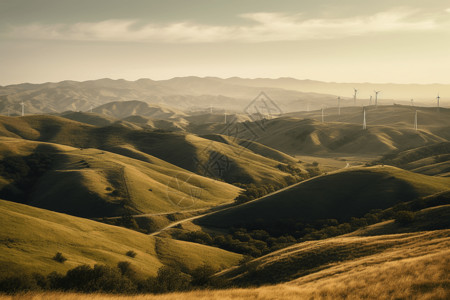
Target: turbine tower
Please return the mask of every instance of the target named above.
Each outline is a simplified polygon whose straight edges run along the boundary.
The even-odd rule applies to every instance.
[[[372,104],[372,95],[370,95],[369,104],[370,107]]]
[[[419,130],[418,129],[418,118],[417,114],[418,116],[417,110],[415,110],[414,126],[415,131]]]
[[[440,104],[440,99],[439,92],[436,98],[437,100],[437,107],[439,110]]]
[[[415,107],[414,106],[414,101],[415,100],[411,99],[411,106]]]
[[[91,103],[90,112],[91,114],[93,111],[93,105]]]
[[[324,109],[322,105],[321,112],[321,122],[324,123]]]
[[[365,107],[363,107],[363,130],[366,130],[366,114]]]
[[[358,90],[354,88],[354,106],[356,106],[356,98]]]
[[[224,116],[224,124],[227,124],[227,113],[225,109]]]
[[[213,111],[212,104],[210,104],[210,113],[211,115]]]
[[[24,111],[25,113],[24,107],[25,105],[23,101],[21,102],[22,110],[21,115],[24,116]]]
[[[378,102],[378,93],[382,91],[376,91],[375,89],[374,93],[375,91],[375,106],[377,106]]]
[[[336,99],[338,99],[338,115],[341,115],[341,108],[340,104],[341,100],[340,96]]]

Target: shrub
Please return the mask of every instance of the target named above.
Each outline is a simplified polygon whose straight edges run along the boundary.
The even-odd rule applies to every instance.
[[[136,274],[136,272],[133,268],[130,262],[124,261],[122,261],[118,263],[117,266],[123,276],[125,276],[129,278],[134,278]]]
[[[65,258],[61,252],[57,252],[53,258],[53,260],[54,260],[60,263],[63,263],[67,260],[66,256]]]
[[[155,292],[163,293],[166,292],[178,291],[187,290],[189,286],[190,280],[189,276],[174,268],[168,266],[164,266],[158,270],[158,274],[156,280]]]
[[[130,250],[126,252],[126,255],[132,258],[135,258],[137,254],[135,251],[131,250]]]
[[[122,276],[119,269],[103,265],[95,265],[94,268],[87,265],[82,265],[68,271],[63,281],[65,290],[72,290],[84,292],[92,292],[97,291],[117,293],[120,292],[133,292],[136,288],[132,282],[127,278]]]
[[[415,213],[411,211],[398,211],[395,216],[395,222],[398,223],[402,225],[407,225],[413,222],[415,218]]]
[[[15,275],[13,276],[7,277],[0,280],[0,291],[3,292],[10,293],[14,293],[22,291],[38,290],[39,288],[38,284],[37,284],[35,279],[31,276],[25,275]]]
[[[205,286],[210,285],[210,284],[212,280],[212,275],[216,273],[216,270],[210,266],[206,265],[203,265],[193,270],[191,274],[192,278],[191,284],[194,286]]]

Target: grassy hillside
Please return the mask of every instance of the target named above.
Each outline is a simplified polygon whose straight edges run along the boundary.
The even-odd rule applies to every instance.
[[[264,197],[257,200],[206,216],[195,221],[201,225],[216,227],[227,228],[234,226],[239,226],[266,229],[289,220],[296,222],[311,222],[322,219],[336,219],[340,221],[346,221],[353,217],[361,217],[373,209],[382,209],[390,207],[400,202],[412,200],[419,197],[433,194],[442,191],[449,190],[450,182],[448,178],[434,177],[413,173],[389,166],[373,166],[375,167],[352,168],[308,180],[281,191]]]
[[[371,225],[357,230],[347,235],[350,236],[367,236],[400,233],[414,232],[441,229],[450,229],[450,204],[433,207],[427,208],[419,211],[414,214],[414,218],[411,222],[405,223],[396,222],[395,220],[391,220]]]
[[[159,268],[164,265],[178,266],[183,271],[192,270],[197,267],[206,264],[222,269],[234,265],[241,259],[241,255],[210,247],[186,242],[170,240],[150,236],[126,229],[32,207],[26,205],[0,200],[0,212],[2,216],[0,220],[0,238],[1,242],[0,247],[0,276],[37,272],[47,274],[53,271],[64,272],[78,265],[100,263],[114,266],[121,261],[129,261],[140,274],[154,276]],[[52,259],[57,252],[61,252],[68,259],[63,264]],[[133,259],[125,254],[131,249],[138,254]]]
[[[429,175],[450,176],[450,142],[444,142],[438,144],[410,149],[403,151],[395,151],[386,155],[378,161],[388,164],[394,165],[411,171]]]
[[[185,113],[179,110],[172,108],[166,107],[159,105],[150,105],[145,102],[135,100],[133,101],[115,101],[104,104],[93,109],[93,112],[117,118],[123,118],[134,115],[139,115],[149,117],[153,119],[171,119],[180,118],[186,115]]]
[[[292,155],[308,154],[319,155],[333,154],[364,155],[374,155],[385,154],[394,150],[403,150],[448,141],[450,137],[448,129],[450,125],[449,121],[450,109],[442,109],[438,112],[431,108],[418,108],[419,130],[415,131],[413,127],[414,121],[414,110],[409,107],[399,106],[385,106],[377,108],[371,107],[366,110],[367,130],[363,130],[362,125],[363,120],[361,107],[342,108],[340,117],[337,113],[337,108],[326,110],[323,124],[321,120],[321,111],[303,112],[286,114],[279,118],[245,123],[245,127],[252,129],[240,134],[240,138],[253,140],[270,147]],[[192,131],[198,134],[209,134],[226,132],[226,124],[204,124],[200,126],[192,127]]]
[[[319,278],[318,273],[332,273],[339,269],[349,271],[350,266],[367,263],[371,265],[383,263],[401,258],[415,257],[417,252],[424,254],[448,252],[443,250],[450,245],[450,229],[437,231],[367,237],[339,237],[318,241],[304,242],[269,254],[251,261],[241,266],[222,271],[219,276],[231,280],[234,284],[242,286],[270,284],[292,281],[298,278],[299,282],[309,281],[306,275],[313,274],[309,276]]]
[[[81,148],[95,148],[130,156],[139,160],[143,154],[155,156],[163,160],[193,172],[206,176],[223,180],[229,183],[252,183],[282,185],[293,181],[292,173],[279,169],[280,162],[253,152],[239,145],[230,145],[209,140],[191,134],[181,133],[131,129],[124,126],[97,127],[53,116],[29,116],[25,117],[0,117],[0,135],[56,143]]]
[[[230,202],[239,194],[239,188],[227,184],[202,177],[146,154],[140,154],[140,160],[131,158],[134,155],[139,157],[139,152],[127,147],[118,148],[130,157],[96,149],[80,149],[61,145],[10,138],[1,138],[0,157],[0,194],[6,199],[29,204],[35,206],[79,216],[89,217],[119,216],[125,213],[157,213],[188,209],[203,208]],[[41,172],[37,173],[33,164],[37,157],[43,157],[50,161]]]
[[[68,111],[70,112],[65,112],[60,115],[62,117],[75,121],[87,124],[101,127],[110,125],[118,121],[118,119],[107,115],[97,114],[98,113],[82,112],[78,112]]]
[[[229,145],[237,146],[241,146],[245,147],[255,153],[268,158],[287,163],[295,164],[298,161],[295,158],[282,152],[266,146],[262,144],[255,142],[256,141],[245,140],[225,135],[216,135],[213,134],[209,135],[204,135],[200,137],[204,138],[219,142]]]
[[[427,107],[397,105],[367,106],[367,103],[365,107],[366,115],[366,121],[368,126],[374,125],[395,126],[401,128],[413,128],[414,123],[415,113],[417,111],[419,129],[431,129],[441,127],[450,126],[449,115],[450,117],[450,109],[446,108]],[[337,107],[337,103],[331,107],[324,109],[324,120],[327,122],[339,122],[355,124],[362,124],[363,118],[363,107],[342,107],[340,115]],[[288,113],[284,116],[305,119],[313,119],[321,122],[321,110],[307,111]]]
[[[411,234],[370,237],[336,238],[314,244],[309,242],[280,251],[277,256],[269,256],[250,262],[255,266],[249,270],[257,276],[277,275],[273,273],[264,273],[264,271],[278,271],[278,275],[285,274],[289,277],[296,272],[295,266],[304,267],[301,263],[308,256],[334,259],[333,255],[337,250],[342,255],[348,254],[347,259],[341,262],[327,262],[315,269],[313,273],[284,283],[253,288],[236,288],[221,290],[208,290],[158,295],[144,295],[122,296],[98,294],[85,295],[56,293],[32,294],[38,297],[57,298],[63,300],[79,299],[138,300],[217,299],[352,299],[448,299],[450,293],[448,275],[450,250],[449,230]],[[0,299],[10,300],[12,296],[0,296]],[[222,276],[230,274],[231,270],[222,272]],[[355,250],[355,254],[350,253]]]

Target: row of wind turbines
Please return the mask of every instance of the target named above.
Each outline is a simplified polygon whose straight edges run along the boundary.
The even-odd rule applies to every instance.
[[[367,130],[366,114],[366,110],[364,104],[363,106],[363,119],[362,126],[363,130]],[[418,112],[419,111],[415,110],[414,119],[414,130],[418,131]],[[338,102],[338,115],[341,115],[341,98],[340,96],[337,98]],[[378,106],[378,95],[381,91],[374,90],[375,96],[375,106]],[[353,97],[354,102],[354,106],[356,106],[357,92],[359,91],[355,88],[353,88],[354,92]],[[321,112],[321,122],[324,123],[324,108],[322,105]],[[439,110],[440,104],[440,98],[439,92],[436,98],[437,100],[437,107]],[[369,106],[373,105],[372,104],[372,96],[371,94],[369,101]],[[412,98],[411,101],[411,106],[414,106],[414,102]]]

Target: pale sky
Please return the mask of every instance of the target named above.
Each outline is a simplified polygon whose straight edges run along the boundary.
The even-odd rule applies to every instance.
[[[135,80],[140,78],[165,79],[178,76],[257,77],[289,77],[337,82],[450,83],[450,0],[383,0],[373,1],[351,0],[276,0],[75,0],[0,0],[0,85],[28,82],[36,83],[67,80],[86,80],[104,78]]]

